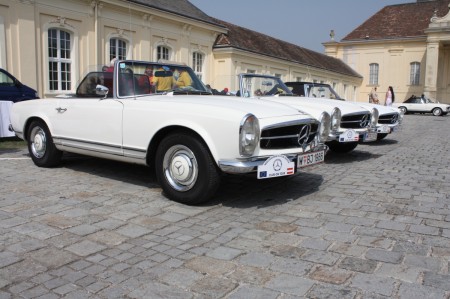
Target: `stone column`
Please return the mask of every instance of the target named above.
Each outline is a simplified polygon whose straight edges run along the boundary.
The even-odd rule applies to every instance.
[[[438,65],[439,59],[439,46],[440,46],[439,42],[427,42],[426,59],[425,79],[424,90],[424,94],[429,97],[436,98],[437,86],[437,80],[439,64]]]

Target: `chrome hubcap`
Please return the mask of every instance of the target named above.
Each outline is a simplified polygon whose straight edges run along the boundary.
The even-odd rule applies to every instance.
[[[163,163],[163,168],[164,174],[167,180],[172,187],[178,191],[187,191],[191,189],[194,185],[198,177],[198,167],[196,158],[192,151],[188,148],[182,145],[174,145],[165,153]]]
[[[46,149],[46,137],[45,133],[43,129],[39,127],[34,127],[32,130],[30,137],[31,146],[31,150],[33,154],[36,158],[41,158],[45,155]]]

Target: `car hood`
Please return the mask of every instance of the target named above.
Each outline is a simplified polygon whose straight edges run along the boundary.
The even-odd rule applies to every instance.
[[[396,113],[400,113],[400,112],[396,107],[386,106],[376,104],[366,103],[362,103],[357,102],[356,104],[369,110],[373,109],[371,108],[375,108],[379,111],[379,115]]]
[[[331,115],[334,108],[336,107],[340,109],[342,115],[348,114],[359,113],[366,113],[368,110],[360,106],[347,102],[328,99],[315,98],[303,97],[290,97],[276,96],[274,97],[264,97],[264,99],[292,106],[305,112],[315,116],[323,111],[327,112]]]
[[[136,98],[139,100],[146,101],[161,101],[165,103],[173,102],[189,109],[203,109],[203,107],[214,107],[218,109],[222,109],[238,111],[245,114],[251,113],[260,119],[274,117],[300,115],[304,118],[312,118],[312,116],[308,113],[287,105],[268,101],[249,101],[243,98],[230,96],[204,95],[200,96],[196,95],[178,95],[169,94],[165,95],[156,95]]]

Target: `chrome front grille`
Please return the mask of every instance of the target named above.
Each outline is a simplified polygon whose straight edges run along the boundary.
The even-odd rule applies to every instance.
[[[350,129],[359,129],[368,127],[370,123],[371,118],[371,114],[369,112],[365,113],[351,114],[344,115],[342,116],[341,123],[341,128]]]
[[[319,124],[316,122],[312,123],[308,123],[294,124],[282,126],[273,127],[269,128],[264,128],[261,133],[260,144],[260,148],[265,149],[276,149],[295,148],[299,148],[306,147],[306,145],[313,141],[318,132],[318,128]]]
[[[399,114],[397,113],[392,113],[390,114],[383,114],[379,116],[378,124],[395,124],[398,122],[399,118]]]

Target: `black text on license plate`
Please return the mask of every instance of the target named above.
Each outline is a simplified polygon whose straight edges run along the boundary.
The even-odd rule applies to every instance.
[[[304,167],[315,164],[320,163],[324,161],[325,152],[324,151],[320,151],[318,152],[314,152],[306,154],[300,155],[298,156],[297,167],[298,168]]]

